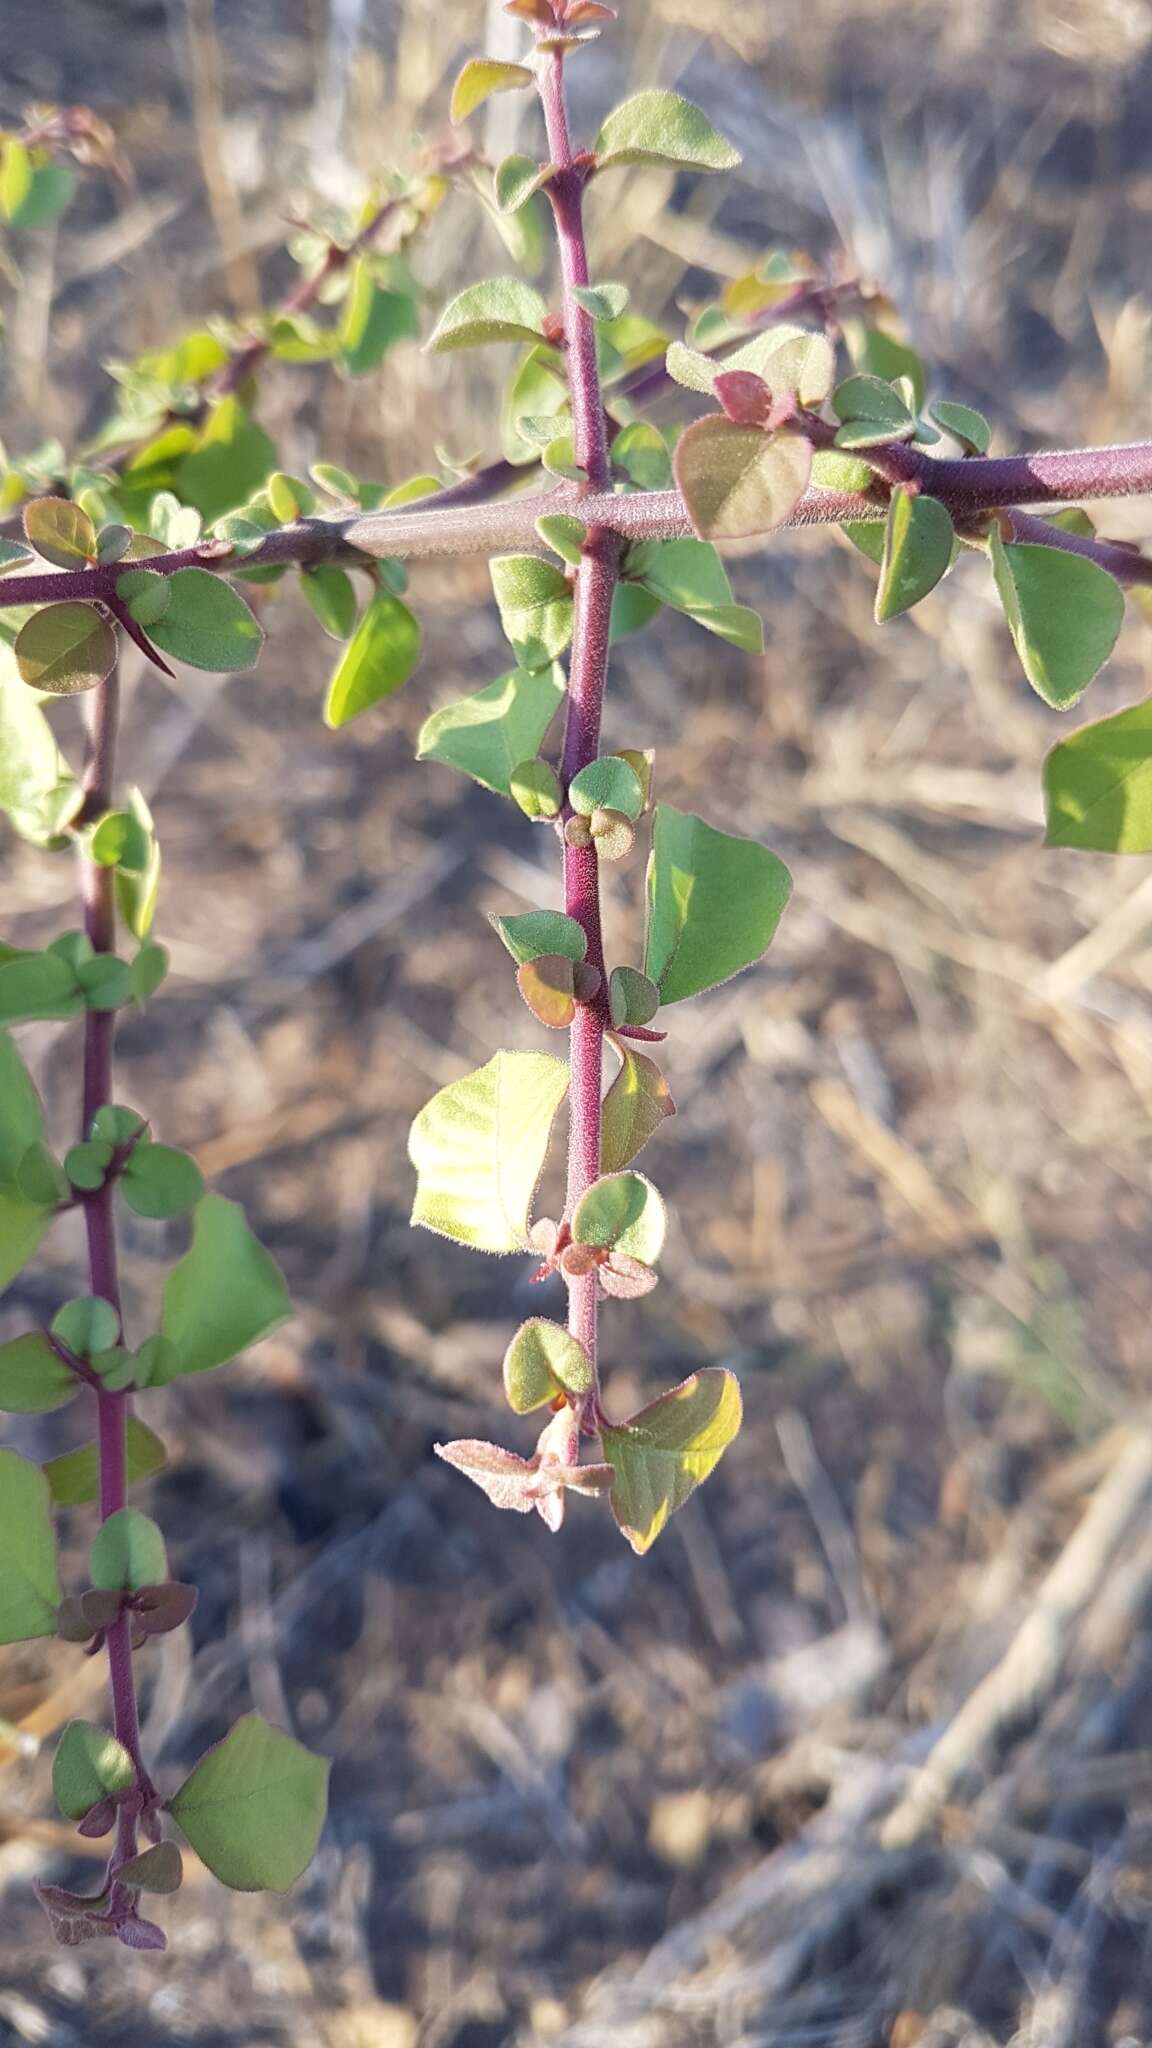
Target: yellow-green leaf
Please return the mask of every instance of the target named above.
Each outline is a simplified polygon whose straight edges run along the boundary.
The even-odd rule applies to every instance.
[[[479,1249],[500,1253],[523,1249],[527,1242],[529,1211],[548,1148],[553,1121],[568,1088],[568,1063],[548,1055],[499,1051],[483,1067],[440,1090],[413,1121],[408,1153],[417,1171],[417,1193],[411,1221]]]
[[[493,94],[522,88],[532,84],[534,73],[524,65],[488,58],[475,58],[466,63],[456,79],[450,105],[450,119],[455,124],[462,123]]]
[[[812,462],[811,443],[796,434],[769,434],[760,429],[740,426],[719,415],[710,415],[690,425],[678,441],[673,469],[695,531],[703,539],[736,538],[769,531],[788,518],[808,486]]]
[[[616,1521],[633,1550],[642,1555],[649,1549],[671,1516],[710,1473],[740,1429],[743,1412],[739,1385],[734,1375],[723,1368],[704,1368],[621,1424],[602,1427],[603,1455],[616,1473],[610,1502]]]
[[[188,1842],[219,1881],[237,1891],[286,1891],[301,1876],[315,1852],[326,1815],[329,1763],[254,1713],[243,1716],[221,1742],[207,1752],[167,1805]]]
[[[325,724],[337,730],[365,711],[395,693],[408,680],[419,658],[422,639],[420,623],[400,598],[383,589],[377,591],[363,614],[331,678],[324,707]]]

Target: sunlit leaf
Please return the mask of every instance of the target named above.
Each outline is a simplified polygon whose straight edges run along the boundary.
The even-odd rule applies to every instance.
[[[495,1253],[523,1249],[527,1241],[529,1208],[543,1167],[554,1117],[568,1089],[568,1064],[545,1054],[500,1051],[483,1067],[440,1090],[413,1121],[408,1150],[419,1180],[411,1221],[472,1246]]]
[[[1044,767],[1048,844],[1114,853],[1146,853],[1152,850],[1152,698],[1078,730],[1050,751]]]
[[[741,162],[740,152],[724,139],[697,107],[677,94],[657,89],[639,92],[613,110],[604,122],[592,148],[600,170],[612,165],[654,162],[711,171],[731,170]]]
[[[522,762],[536,755],[563,696],[565,687],[562,669],[554,667],[533,673],[518,669],[501,677],[478,692],[431,714],[420,730],[416,758],[441,762],[456,768],[496,793],[510,795],[510,775]]]
[[[45,495],[28,501],[23,512],[23,525],[26,538],[39,556],[57,566],[71,570],[89,566],[97,557],[97,535],[92,521],[82,509],[70,500]]]
[[[875,602],[876,623],[884,622],[910,609],[932,590],[948,570],[956,542],[950,514],[938,500],[925,494],[915,495],[899,485],[892,490],[885,532],[885,544]]]
[[[654,811],[652,848],[647,875],[648,909],[644,972],[659,987],[662,1004],[681,1000],[725,981],[760,957],[772,940],[792,887],[787,867],[768,849],[750,839],[721,832],[697,817],[660,804]]]
[[[578,921],[560,912],[534,911],[511,917],[491,916],[490,921],[513,959],[519,964],[547,955],[562,955],[575,962],[584,960],[587,948],[587,936]]]
[[[530,86],[534,80],[534,73],[522,64],[487,58],[475,58],[466,63],[455,81],[450,106],[450,119],[455,124],[462,123],[493,94]]]
[[[219,674],[249,670],[257,661],[265,636],[244,598],[222,577],[196,567],[174,571],[167,579],[171,600],[160,618],[149,629],[149,636],[161,650],[187,665]]]
[[[666,1227],[665,1207],[658,1191],[641,1173],[626,1171],[601,1176],[581,1197],[572,1216],[572,1235],[575,1243],[616,1250],[649,1266],[656,1262],[663,1246]]]
[[[586,1351],[562,1326],[543,1318],[533,1318],[521,1325],[506,1352],[503,1363],[503,1380],[508,1403],[517,1414],[529,1413],[564,1393],[585,1394],[594,1386],[595,1375]]]
[[[469,286],[447,305],[426,345],[426,350],[439,352],[493,342],[543,339],[547,308],[541,295],[527,283],[517,278],[496,278]]]
[[[667,1082],[652,1058],[635,1051],[623,1041],[612,1038],[621,1060],[621,1070],[607,1091],[602,1107],[601,1166],[605,1173],[615,1173],[630,1165],[663,1120],[676,1112]]]
[[[721,1368],[705,1368],[619,1425],[605,1425],[602,1430],[603,1453],[616,1475],[610,1502],[618,1525],[634,1551],[641,1555],[651,1547],[671,1516],[710,1473],[740,1429],[743,1403],[735,1375]]]
[[[408,680],[419,658],[422,641],[420,622],[401,599],[385,589],[378,590],[366,608],[330,680],[324,708],[325,724],[336,730],[397,691]]]

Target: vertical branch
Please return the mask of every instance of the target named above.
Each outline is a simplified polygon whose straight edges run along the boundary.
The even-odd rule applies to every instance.
[[[548,188],[557,230],[564,295],[564,329],[576,459],[587,475],[589,491],[604,492],[609,482],[607,432],[596,352],[595,324],[574,293],[589,282],[582,202],[583,173],[573,160],[564,95],[563,52],[541,52],[540,88],[551,162],[557,167]],[[578,1006],[570,1031],[570,1073],[567,1213],[599,1175],[603,1046],[607,1009],[607,981],[601,936],[598,857],[595,846],[564,846],[565,910],[583,926],[587,939],[587,960],[602,976],[596,1001]],[[594,524],[589,529],[575,580],[575,613],[561,773],[565,789],[580,770],[597,757],[607,668],[612,599],[618,575],[622,543],[618,535]],[[596,1365],[599,1281],[594,1273],[569,1280],[569,1329]]]
[[[95,819],[111,806],[119,719],[119,674],[116,666],[89,698],[88,751],[83,783],[85,819]],[[99,1501],[102,1521],[125,1507],[127,1492],[126,1432],[131,1395],[99,1386],[96,1391],[98,1414]],[[141,1793],[149,1789],[140,1754],[139,1722],[128,1613],[123,1611],[106,1631],[114,1732],[133,1760]],[[122,1322],[112,1180],[83,1197],[91,1293],[109,1302]],[[90,1009],[85,1012],[81,1141],[88,1138],[95,1113],[111,1101],[116,1012]],[[115,871],[84,856],[81,860],[85,931],[96,953],[115,951]],[[136,1811],[123,1803],[118,1808],[114,1866],[136,1855]]]

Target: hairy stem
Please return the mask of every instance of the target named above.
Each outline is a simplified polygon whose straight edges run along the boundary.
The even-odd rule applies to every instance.
[[[557,170],[548,188],[557,230],[564,295],[564,330],[576,460],[587,476],[590,493],[605,494],[609,479],[607,431],[597,358],[595,324],[575,294],[589,279],[582,204],[583,176],[573,163],[564,95],[563,52],[542,53],[539,80],[550,158]],[[588,963],[601,974],[600,989],[594,1001],[578,1005],[570,1031],[570,1069],[567,1215],[600,1172],[603,1043],[607,1012],[607,978],[601,934],[598,855],[595,846],[564,845],[565,910],[586,931]],[[611,612],[622,547],[618,533],[591,521],[575,577],[575,607],[561,773],[564,787],[597,756],[608,661]],[[569,1279],[569,1328],[596,1367],[599,1281],[595,1273]]]
[[[87,761],[83,781],[85,818],[96,818],[109,808],[112,800],[119,711],[119,671],[115,668],[89,697]],[[126,1435],[131,1395],[96,1387],[98,1419],[99,1504],[102,1521],[125,1507],[127,1494]],[[106,1631],[114,1733],[133,1759],[140,1791],[148,1789],[140,1751],[139,1722],[128,1613],[121,1613]],[[91,1293],[109,1302],[122,1320],[112,1181],[83,1198]],[[94,1114],[111,1101],[116,1012],[91,1010],[85,1012],[81,1139],[88,1138]],[[81,862],[85,931],[97,953],[115,950],[114,870],[84,857]],[[109,1872],[137,1853],[136,1813],[122,1805],[117,1810],[116,1841]]]

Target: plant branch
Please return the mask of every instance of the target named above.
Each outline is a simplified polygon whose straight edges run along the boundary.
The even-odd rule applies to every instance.
[[[111,806],[119,716],[119,670],[115,667],[88,699],[88,753],[83,781],[85,817],[97,817]],[[151,1789],[142,1761],[129,1615],[123,1611],[105,1630],[115,1735],[133,1759],[139,1792],[146,1797]],[[102,1521],[123,1509],[127,1501],[126,1431],[130,1408],[129,1392],[96,1389],[98,1420],[99,1502]],[[82,1202],[87,1236],[90,1292],[111,1304],[123,1329],[112,1180],[108,1180]],[[116,1011],[90,1009],[85,1012],[81,1140],[88,1139],[95,1114],[111,1100]],[[97,953],[113,952],[115,947],[114,870],[83,856],[81,867],[85,931]],[[137,1813],[133,1806],[121,1802],[117,1808],[115,1849],[109,1865],[110,1879],[118,1866],[137,1853]],[[116,1899],[114,1886],[113,1908],[131,1905],[132,1894]]]
[[[677,490],[617,494],[563,484],[553,491],[492,499],[491,492],[522,473],[498,462],[423,502],[390,510],[307,519],[276,529],[250,554],[240,558],[228,544],[210,538],[187,549],[131,562],[166,575],[189,565],[225,572],[273,564],[353,563],[358,555],[414,559],[539,547],[535,521],[542,515],[569,512],[626,540],[683,537],[694,530]],[[894,481],[913,482],[946,505],[958,523],[968,523],[990,509],[1086,502],[1098,499],[1152,494],[1152,442],[1012,457],[943,461],[897,442],[868,450],[867,459]],[[73,600],[111,604],[123,562],[70,571],[42,570],[0,577],[0,608]],[[839,492],[810,487],[782,527],[788,529],[884,520],[888,496],[880,484],[872,493]],[[1152,584],[1152,561],[1115,543],[1087,540],[1044,525],[1044,543],[1097,558],[1124,584]],[[1029,538],[1038,538],[1042,522],[1033,520]]]
[[[576,461],[586,474],[590,491],[603,501],[610,477],[607,430],[597,357],[595,324],[575,294],[589,282],[582,202],[583,176],[573,163],[564,94],[563,51],[542,52],[538,77],[550,158],[556,169],[548,188],[556,226],[564,293],[564,331]],[[607,1021],[607,973],[602,946],[598,851],[595,843],[564,846],[564,910],[582,926],[587,940],[586,960],[601,976],[595,999],[577,1005],[570,1029],[569,1127],[566,1214],[570,1217],[579,1199],[600,1175],[603,1037]],[[588,520],[587,535],[575,576],[573,637],[569,664],[568,703],[560,772],[565,794],[573,778],[597,757],[608,662],[612,602],[623,544],[618,533],[588,515],[588,499],[581,499],[578,510]],[[569,1278],[569,1330],[597,1369],[599,1282],[595,1271]],[[472,521],[484,521],[501,506],[471,512]],[[598,1376],[588,1406],[598,1408]]]

